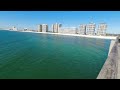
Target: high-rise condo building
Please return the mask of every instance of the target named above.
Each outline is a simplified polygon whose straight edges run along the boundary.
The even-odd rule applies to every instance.
[[[46,24],[40,24],[42,25],[38,25],[38,32],[48,32],[48,25]]]
[[[98,26],[97,35],[101,35],[105,36],[106,35],[107,25],[106,23],[100,23]]]
[[[85,24],[81,24],[79,27],[78,32],[78,34],[86,35],[86,25]]]
[[[95,35],[95,30],[96,24],[94,23],[90,23],[87,25],[86,34],[89,35]]]
[[[46,24],[42,24],[42,32],[48,32],[48,25]]]
[[[57,24],[52,24],[52,30],[54,33],[58,33],[60,29],[62,26],[62,24],[55,23]]]
[[[38,25],[38,32],[42,32],[42,25]]]

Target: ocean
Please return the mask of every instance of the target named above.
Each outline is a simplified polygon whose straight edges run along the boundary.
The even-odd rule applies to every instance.
[[[0,30],[0,79],[96,79],[103,65],[107,58],[110,44],[111,40],[105,39],[98,39],[82,37],[71,36],[46,34],[39,33],[21,32],[14,31]]]

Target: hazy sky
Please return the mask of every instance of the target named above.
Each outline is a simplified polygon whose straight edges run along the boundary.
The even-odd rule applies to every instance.
[[[104,22],[108,24],[108,27],[107,32],[112,33],[119,33],[120,35],[120,11],[0,11],[0,28],[8,28],[14,26],[18,27],[19,28],[28,28],[37,29],[37,25],[40,24],[48,24],[49,26],[49,28],[51,28],[51,24],[56,23],[56,22],[61,23],[63,27],[77,27],[81,24],[87,24],[92,21],[93,22],[98,26],[98,24]]]

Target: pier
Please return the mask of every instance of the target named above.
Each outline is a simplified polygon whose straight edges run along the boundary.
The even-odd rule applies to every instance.
[[[116,40],[111,42],[110,49],[108,55],[108,57],[101,70],[99,74],[98,75],[97,79],[120,79],[120,37],[117,37]]]
[[[108,57],[115,43],[115,40],[111,40],[109,51],[108,55]]]

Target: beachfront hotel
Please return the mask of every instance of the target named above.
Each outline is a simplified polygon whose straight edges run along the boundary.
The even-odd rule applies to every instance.
[[[85,24],[81,24],[79,27],[78,32],[78,34],[85,35],[86,35],[86,25]]]
[[[52,32],[54,33],[58,33],[62,25],[63,24],[61,24],[55,23],[57,24],[52,24]]]
[[[48,32],[48,25],[46,24],[40,24],[42,25],[38,25],[38,32]]]
[[[48,25],[46,24],[42,24],[42,32],[48,32]]]
[[[62,24],[61,24],[55,23],[57,24],[52,24],[52,32],[55,33],[60,33],[73,34],[77,34],[77,28],[75,27],[62,27]]]
[[[91,35],[95,36],[93,35],[102,36],[106,36],[107,24],[105,23],[101,23],[99,24],[97,30],[96,28],[96,24],[91,22],[92,23],[86,24],[80,24],[79,27],[62,27],[62,24],[57,23],[53,24],[52,25],[52,32],[55,33],[70,34],[87,35]],[[39,24],[37,28],[37,32],[48,32],[48,24]],[[9,30],[16,30],[18,29],[14,26],[13,25],[12,29]],[[26,28],[24,28],[23,31],[28,31],[28,29]]]
[[[52,24],[52,29],[53,33],[58,33],[58,24],[56,23],[57,24]]]
[[[86,34],[89,35],[95,35],[95,31],[96,25],[95,23],[89,23],[87,26],[86,30]]]
[[[105,23],[100,23],[98,26],[97,35],[100,35],[105,36],[106,34],[107,24]]]
[[[55,33],[61,33],[65,34],[63,33],[68,34],[74,34],[87,35],[96,35],[95,31],[96,27],[96,24],[91,22],[92,23],[86,24],[79,24],[81,25],[77,28],[78,27],[62,27],[61,28],[62,24],[57,24],[59,23],[53,24],[52,25],[52,32]],[[100,23],[97,30],[97,35],[105,36],[106,34],[107,25],[104,23]]]
[[[42,25],[38,25],[38,32],[42,32]]]
[[[80,24],[80,26],[78,27],[62,27],[62,24],[57,24],[59,23],[52,24],[52,32],[55,33],[69,34],[73,34],[86,35],[94,35],[92,36],[96,35],[101,36],[106,36],[107,24],[105,23],[101,23],[98,25],[98,29],[96,29],[96,24],[91,22],[92,23],[86,24]],[[40,24],[39,26],[38,24],[38,28],[37,32],[48,32],[48,25],[46,24]],[[95,31],[96,30],[98,31]]]

